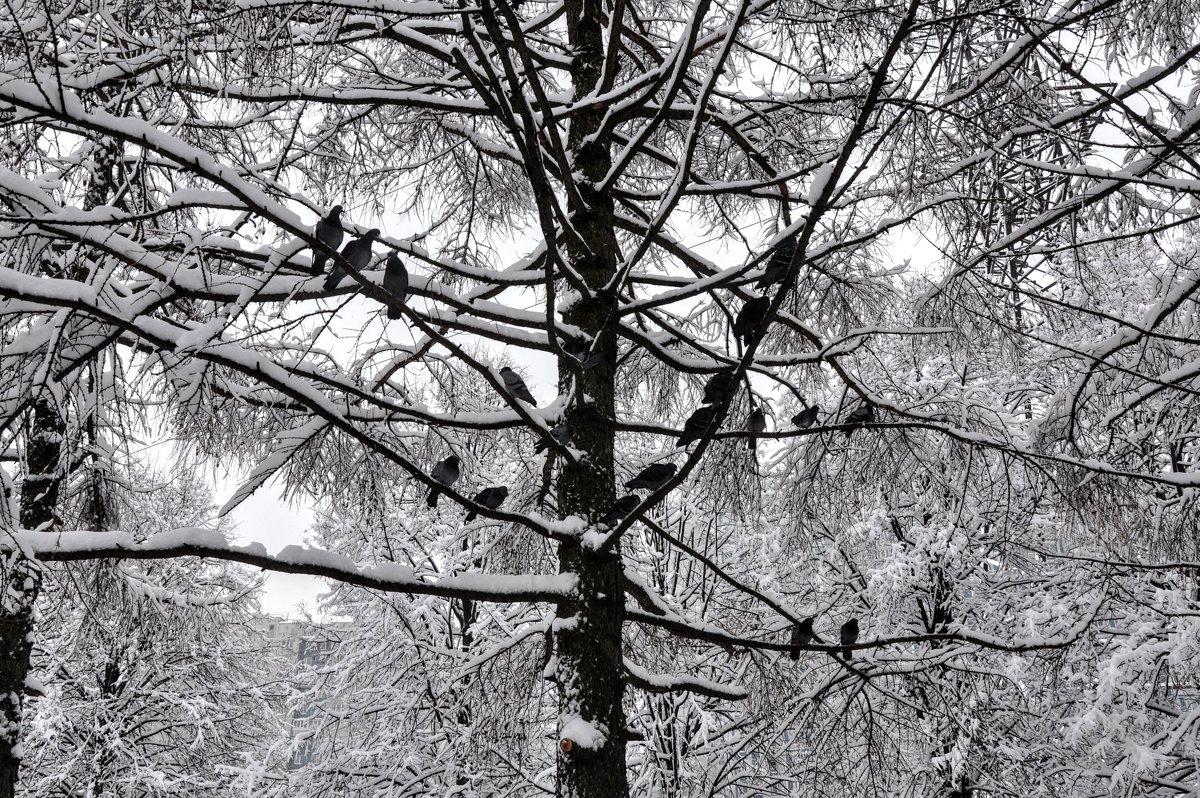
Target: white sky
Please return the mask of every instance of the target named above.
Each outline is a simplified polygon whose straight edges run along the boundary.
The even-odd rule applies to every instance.
[[[305,544],[306,531],[314,519],[313,507],[284,501],[274,483],[269,483],[239,505],[229,514],[236,524],[236,542],[243,544],[254,542],[262,543],[272,554],[286,546]],[[309,576],[272,572],[267,575],[262,598],[262,608],[265,613],[295,617],[307,611],[317,616],[317,599],[326,589],[324,580]],[[230,479],[218,484],[215,497],[219,506],[233,494],[237,481]]]

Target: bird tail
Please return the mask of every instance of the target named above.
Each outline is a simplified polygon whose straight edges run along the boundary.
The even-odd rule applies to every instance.
[[[318,253],[314,255],[310,269],[310,273],[315,276],[319,275],[323,273],[325,264],[327,257],[324,253]]]
[[[851,649],[847,648],[842,648],[841,653],[842,659],[849,660],[853,658],[853,653]]]
[[[474,520],[477,516],[476,511],[470,511],[466,516],[464,520],[466,522],[470,522]]]
[[[757,436],[751,434],[748,440],[748,449],[752,451],[756,450],[758,442]]]
[[[427,500],[427,507],[435,507],[437,503],[438,499],[439,493],[436,489],[432,489],[428,495]]]
[[[798,661],[800,653],[800,651],[798,648],[794,648],[789,651],[788,655],[790,659],[794,661]]]
[[[401,319],[403,315],[399,309],[389,306],[387,310],[387,318],[390,320],[394,320]]]

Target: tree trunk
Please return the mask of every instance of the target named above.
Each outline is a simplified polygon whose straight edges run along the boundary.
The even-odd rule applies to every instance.
[[[1,583],[7,588],[6,595],[0,597],[0,798],[14,798],[19,774],[19,743],[25,682],[29,671],[34,628],[33,612],[40,592],[41,572],[37,565],[18,556],[0,566]],[[33,530],[60,528],[59,505],[63,473],[62,462],[66,425],[59,407],[49,398],[40,398],[34,402],[26,432],[25,474],[20,497],[20,526]],[[105,202],[113,194],[115,183],[114,170],[120,147],[115,141],[107,140],[95,151],[96,163],[82,204],[87,211]],[[51,272],[50,276],[86,280],[88,272],[86,262],[74,264],[67,275]],[[95,443],[94,418],[88,420],[91,443]]]
[[[614,501],[614,388],[617,320],[615,292],[604,291],[616,271],[617,251],[611,198],[595,190],[612,165],[609,138],[587,139],[601,126],[602,109],[596,109],[573,116],[567,143],[580,189],[579,197],[568,198],[568,211],[583,243],[567,238],[570,264],[592,290],[600,292],[595,301],[579,300],[563,313],[564,320],[596,338],[605,358],[603,364],[584,372],[565,360],[560,361],[560,381],[564,389],[577,379],[575,400],[566,413],[576,433],[571,445],[587,453],[578,464],[565,463],[558,484],[559,511],[564,515],[577,514],[593,521]],[[559,606],[559,624],[555,635],[561,720],[579,717],[603,735],[595,746],[581,745],[561,733],[557,765],[558,795],[573,798],[622,798],[628,794],[625,754],[624,677],[622,658],[623,590],[619,546],[601,555],[573,540],[560,545],[559,570],[579,575],[578,597]],[[600,80],[604,60],[602,8],[598,0],[568,0],[566,7],[568,33],[574,56],[572,72],[576,98],[594,90]]]
[[[18,745],[20,735],[23,700],[33,637],[33,611],[40,591],[41,575],[37,566],[19,555],[14,555],[0,566],[5,594],[0,599],[0,798],[15,798],[20,762]],[[61,482],[60,458],[65,428],[56,406],[48,400],[38,400],[33,407],[27,429],[25,472],[20,501],[20,526],[27,529],[49,529],[58,525],[56,513]]]

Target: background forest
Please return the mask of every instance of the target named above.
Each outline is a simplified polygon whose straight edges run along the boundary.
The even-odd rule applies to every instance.
[[[1200,375],[1200,10],[1191,0],[832,0],[234,0],[4,0],[0,29],[0,796],[643,797],[1200,796],[1200,562],[1196,472]],[[256,620],[264,570],[325,577],[331,632],[297,657],[265,644]],[[259,489],[320,510],[303,548],[236,542],[229,513]],[[233,492],[214,496],[206,480],[218,469],[242,475]]]

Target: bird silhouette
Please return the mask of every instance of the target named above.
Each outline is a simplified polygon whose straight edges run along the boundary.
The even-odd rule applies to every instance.
[[[377,229],[371,229],[365,235],[346,244],[340,253],[345,262],[356,271],[362,272],[370,262],[372,244],[381,232]],[[332,268],[323,285],[325,291],[334,291],[348,274],[341,260],[336,260],[333,264]]]
[[[845,433],[848,439],[855,428],[875,421],[875,407],[869,400],[864,400],[861,404],[847,415],[842,424],[848,427]]]
[[[454,483],[460,477],[460,458],[452,454],[435,465],[430,475],[434,480],[448,487]],[[427,499],[427,506],[432,507],[436,506],[439,494],[439,489],[435,487],[430,490]]]
[[[551,429],[548,437],[544,436],[537,442],[534,449],[535,453],[539,453],[550,447],[550,437],[559,444],[565,446],[569,444],[574,434],[574,430],[573,426],[566,422],[562,422]]]
[[[583,342],[570,342],[564,347],[568,354],[575,360],[579,362],[580,366],[583,371],[588,371],[603,363],[605,359],[604,352],[598,349],[593,351],[589,343]]]
[[[843,647],[841,650],[841,655],[844,659],[848,660],[852,658],[852,650],[845,646],[851,646],[857,641],[859,634],[859,622],[855,617],[843,623],[840,629],[840,642]]]
[[[676,473],[677,465],[673,463],[656,463],[645,468],[624,485],[627,489],[635,490],[642,489],[652,492],[666,484]]]
[[[726,368],[713,374],[706,383],[702,403],[707,404],[719,404],[727,397],[734,384],[734,369]]]
[[[748,449],[755,450],[758,442],[757,434],[764,432],[766,428],[765,416],[761,408],[755,407],[749,415],[747,421],[747,428],[750,432],[748,443]]]
[[[763,275],[754,287],[760,291],[776,283],[782,282],[788,274],[797,246],[797,237],[794,233],[776,245],[769,259]]]
[[[820,410],[819,405],[814,404],[793,417],[792,421],[794,425],[801,429],[805,429],[810,427],[817,421]]]
[[[343,211],[343,205],[335,205],[329,212],[327,216],[318,221],[314,228],[314,237],[331,250],[336,251],[343,239],[344,233],[340,218]],[[314,247],[312,263],[310,268],[311,274],[316,275],[322,274],[328,258],[325,249]]]
[[[500,372],[505,388],[509,394],[531,405],[537,406],[537,402],[520,376],[509,367],[506,366],[501,368]]]
[[[677,441],[677,447],[682,447],[698,440],[702,437],[715,420],[718,407],[714,405],[703,405],[688,418],[684,425],[683,432]]]
[[[493,486],[484,489],[474,496],[472,502],[490,510],[496,510],[506,500],[509,491],[506,486]],[[467,513],[464,520],[467,522],[474,520],[477,516],[476,510],[472,510]]]
[[[596,524],[610,527],[614,526],[627,516],[637,507],[640,502],[639,496],[634,495],[626,495],[616,500],[603,517]]]
[[[747,346],[752,338],[758,333],[763,323],[770,304],[770,299],[766,296],[753,299],[746,303],[736,317],[733,327],[733,333],[735,338],[742,342],[743,346]]]
[[[409,273],[396,252],[391,252],[387,259],[383,284],[383,289],[393,296],[396,302],[403,303],[407,296],[409,285]],[[387,308],[387,318],[392,320],[402,318],[402,310],[389,304]]]
[[[823,643],[823,641],[814,631],[813,627],[814,619],[809,617],[794,625],[791,632],[791,645],[798,648],[793,648],[789,653],[789,657],[793,660],[798,660],[800,652],[799,646],[807,645],[815,641],[819,643]]]

